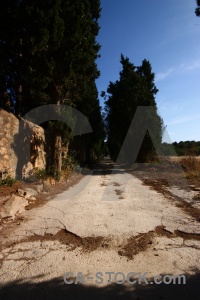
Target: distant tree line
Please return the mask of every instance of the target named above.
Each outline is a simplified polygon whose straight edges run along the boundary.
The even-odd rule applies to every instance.
[[[166,155],[173,155],[173,151],[171,146],[173,146],[173,147],[175,151],[178,156],[196,155],[200,155],[200,141],[181,141],[179,142],[175,142],[171,144],[163,143],[162,146],[163,153]],[[200,0],[196,0],[197,6],[197,7],[195,10],[195,12],[196,16],[200,16]]]
[[[175,142],[171,144],[164,143],[162,144],[162,148],[163,154],[167,156],[174,155],[173,149],[175,150],[176,154],[179,156],[198,155],[200,155],[200,141],[182,141],[178,142]],[[173,147],[172,149],[172,145]]]
[[[61,147],[68,147],[82,164],[89,164],[102,158],[104,143],[104,126],[95,81],[100,74],[95,61],[99,56],[100,45],[95,41],[99,31],[98,20],[100,16],[100,0],[19,0],[1,0],[0,5],[0,104],[2,108],[13,112],[19,117],[39,106],[46,104],[67,105],[75,108],[87,117],[94,133],[75,137],[68,127],[60,122],[52,121],[42,125],[46,129],[51,131],[52,145],[52,155],[51,163],[57,171],[61,172]]]

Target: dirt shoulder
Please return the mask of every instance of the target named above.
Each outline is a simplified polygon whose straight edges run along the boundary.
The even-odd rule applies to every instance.
[[[180,208],[191,216],[195,218],[199,223],[200,219],[200,178],[191,176],[188,176],[188,172],[185,167],[184,169],[180,162],[182,158],[175,157],[177,158],[168,158],[164,159],[161,165],[156,163],[142,165],[138,164],[133,169],[129,170],[129,173],[138,178],[143,182],[143,184],[150,187],[154,190],[163,195],[175,205]]]

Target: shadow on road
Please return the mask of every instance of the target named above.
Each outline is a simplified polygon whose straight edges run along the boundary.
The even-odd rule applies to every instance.
[[[9,284],[2,286],[0,290],[0,299],[9,299],[22,300],[30,299],[28,300],[43,299],[55,299],[80,300],[78,299],[87,300],[93,299],[98,300],[130,299],[141,300],[181,300],[195,300],[199,299],[200,289],[200,274],[197,270],[195,275],[191,276],[186,275],[187,281],[185,285],[171,285],[173,284],[166,285],[162,284],[158,285],[155,284],[151,285],[131,285],[127,286],[118,284],[114,284],[104,287],[86,286],[78,284],[66,285],[62,278],[56,278],[48,281],[44,281],[37,283],[32,283],[29,281],[15,281]],[[163,278],[164,274],[161,275]]]
[[[120,164],[114,163],[111,159],[107,158],[109,159],[105,159],[100,163],[96,165],[95,166],[94,171],[93,169],[92,175],[96,175],[99,176],[103,175],[118,174],[123,174],[130,170],[128,168],[127,166],[123,164]]]

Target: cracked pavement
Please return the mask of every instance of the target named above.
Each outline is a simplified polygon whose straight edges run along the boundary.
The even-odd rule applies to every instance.
[[[116,165],[113,173],[111,172],[113,166],[110,161],[105,161],[100,167],[84,177],[81,181],[67,190],[50,198],[44,205],[25,212],[25,222],[16,227],[6,238],[2,239],[2,250],[0,256],[1,267],[0,280],[2,286],[17,280],[24,281],[28,280],[35,283],[58,278],[62,280],[64,273],[69,272],[76,274],[81,271],[86,276],[93,275],[97,272],[148,272],[149,277],[159,274],[193,274],[195,270],[200,268],[200,229],[199,222],[161,194],[147,186],[143,185],[142,181],[128,173]],[[87,284],[95,284],[93,281]]]

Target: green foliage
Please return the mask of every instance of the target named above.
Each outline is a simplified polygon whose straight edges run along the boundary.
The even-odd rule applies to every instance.
[[[158,91],[154,83],[154,73],[152,73],[151,66],[148,60],[143,60],[142,65],[138,67],[134,66],[128,59],[121,55],[122,70],[120,73],[120,78],[115,82],[110,82],[107,90],[108,98],[105,103],[107,116],[106,117],[107,134],[108,140],[107,142],[110,154],[112,159],[116,160],[117,157],[124,141],[134,115],[138,106],[151,106],[155,108],[153,113],[150,117],[153,125],[155,138],[159,144],[161,142],[163,126],[161,118],[157,115],[157,109],[155,100],[155,96]],[[143,162],[154,159],[155,151],[148,133],[146,134],[137,159],[138,162]],[[140,132],[133,132],[135,137],[139,136]],[[105,91],[102,95],[106,97]]]
[[[173,156],[175,155],[174,150],[175,150],[172,144],[162,143],[161,148],[162,154],[165,156]]]
[[[200,0],[196,0],[197,6],[196,11],[195,9],[196,16],[200,16]]]
[[[21,113],[43,104],[62,102],[70,105],[82,100],[82,95],[89,91],[88,80],[92,83],[100,75],[95,63],[100,47],[95,39],[99,30],[97,21],[100,16],[100,4],[99,0],[79,0],[75,1],[71,0],[46,0],[40,1],[36,0],[30,1],[25,0],[17,1],[8,1],[2,0],[0,6],[0,50],[2,67],[0,76],[5,85],[10,88],[17,101],[17,107]],[[19,98],[19,86],[23,87],[20,93],[21,101]]]
[[[35,169],[33,173],[34,175],[32,176],[34,176],[38,179],[39,179],[43,180],[48,178],[47,172],[46,169]]]
[[[176,152],[178,156],[191,155],[200,155],[200,141],[180,141],[179,143],[175,142],[171,145],[173,145]]]
[[[181,141],[179,142],[174,142],[171,144],[166,143],[162,143],[161,148],[163,155],[168,156],[172,156],[176,155],[181,156],[196,156],[200,155],[200,142],[198,141]]]
[[[79,142],[73,143],[75,150],[80,151],[80,161],[88,161],[91,159],[90,154],[90,149],[96,149],[96,145],[104,139],[104,131],[103,124],[95,81],[99,75],[99,71],[95,62],[99,55],[100,46],[96,40],[99,30],[98,20],[100,16],[100,0],[45,0],[41,1],[37,0],[30,1],[26,0],[17,1],[9,0],[8,1],[2,0],[0,4],[0,95],[9,89],[14,99],[16,99],[16,115],[22,115],[34,108],[46,104],[66,104],[74,107],[88,117],[93,129],[94,134],[86,137],[80,137],[76,139]],[[52,140],[56,140],[56,136],[61,136],[62,140],[62,145],[67,143],[73,139],[72,133],[66,125],[61,122],[53,121],[44,126],[52,130]],[[56,155],[52,155],[52,164],[55,169],[59,169],[55,159]],[[53,152],[57,152],[54,144]]]
[[[78,170],[80,167],[78,162],[75,158],[75,153],[71,153],[73,154],[67,155],[67,157],[63,159],[62,169],[65,170],[69,171]]]
[[[5,185],[9,186],[13,186],[17,181],[16,179],[9,176],[8,176],[4,179],[0,179],[0,186],[7,186]]]
[[[51,177],[52,178],[53,178],[58,181],[60,180],[60,176],[61,176],[60,172],[56,171],[55,170],[53,166],[51,166],[46,169],[35,169],[32,175],[32,177],[34,177],[40,180],[44,180]]]

